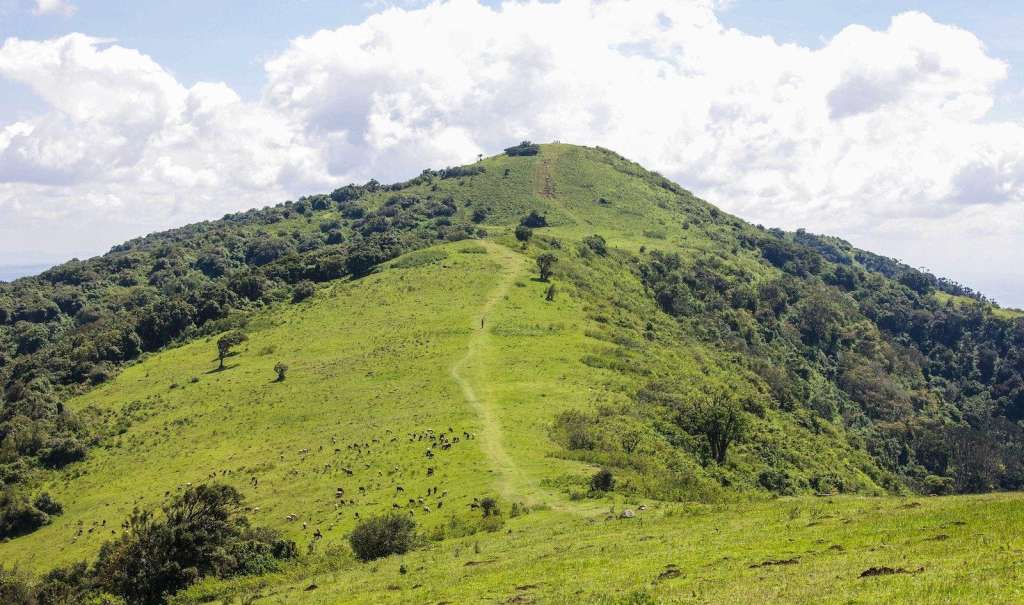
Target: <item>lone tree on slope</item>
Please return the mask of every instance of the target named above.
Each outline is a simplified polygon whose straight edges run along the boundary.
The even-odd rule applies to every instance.
[[[225,368],[224,363],[225,358],[230,355],[232,349],[248,339],[244,333],[237,331],[233,331],[224,335],[217,341],[218,355],[218,359],[219,363],[218,370],[222,370]]]
[[[703,434],[707,440],[711,457],[719,464],[725,464],[729,447],[734,442],[742,438],[749,426],[739,401],[725,392],[713,392],[692,402],[688,407],[680,410],[675,420],[676,424],[691,434]]]
[[[532,229],[524,225],[518,225],[515,230],[515,236],[517,240],[521,242],[525,246],[532,237],[533,233]]]
[[[554,265],[558,258],[553,254],[549,253],[545,253],[538,257],[536,262],[538,267],[541,281],[548,281],[552,274]]]
[[[286,378],[286,374],[289,368],[287,365],[282,362],[277,362],[273,369],[277,375],[277,382],[283,382]]]

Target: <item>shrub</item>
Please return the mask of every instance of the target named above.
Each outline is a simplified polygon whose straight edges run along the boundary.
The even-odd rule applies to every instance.
[[[520,225],[532,228],[530,229],[547,227],[548,224],[545,216],[540,214],[534,210],[520,220]]]
[[[540,147],[538,144],[534,144],[529,141],[524,141],[517,145],[504,150],[507,156],[531,156],[539,154]]]
[[[282,362],[277,362],[273,368],[277,376],[277,382],[282,382],[286,379],[286,375],[289,368],[287,365]]]
[[[73,437],[64,437],[55,439],[49,443],[47,447],[42,450],[40,454],[40,462],[46,467],[55,469],[64,467],[71,463],[83,460],[86,456],[86,447]]]
[[[595,253],[601,256],[605,256],[607,253],[606,240],[601,236],[597,234],[585,237],[583,241],[586,246]]]
[[[163,509],[164,519],[158,519],[150,512],[136,509],[128,521],[127,530],[121,537],[102,546],[94,568],[94,578],[97,588],[120,595],[130,603],[162,603],[167,596],[195,582],[204,576],[226,577],[267,570],[269,558],[287,558],[295,555],[294,543],[283,540],[273,530],[250,530],[247,519],[239,514],[244,497],[232,487],[221,484],[207,484],[186,490]]]
[[[615,479],[613,474],[608,468],[602,468],[593,475],[590,480],[590,484],[591,490],[599,492],[605,492],[612,491],[615,486]]]
[[[556,256],[550,253],[544,253],[537,258],[537,264],[541,281],[548,281],[553,272],[553,266],[557,260]]]
[[[493,497],[487,496],[480,501],[480,507],[484,517],[496,516],[500,514],[500,511],[498,501]]]
[[[923,481],[923,488],[925,492],[931,495],[943,495],[953,492],[954,486],[953,478],[934,475],[927,475]]]
[[[571,430],[568,435],[567,442],[569,450],[593,450],[596,446],[596,442],[589,430],[583,427],[579,427]]]
[[[310,280],[303,280],[295,285],[292,295],[292,302],[295,303],[301,302],[310,298],[315,294],[315,286]]]
[[[791,484],[789,476],[786,472],[773,469],[766,469],[759,474],[758,479],[759,485],[765,489],[781,495],[789,495],[793,493],[793,487]]]
[[[61,504],[53,499],[47,492],[41,492],[36,498],[33,503],[34,506],[41,511],[49,515],[59,515],[63,513],[63,508]]]
[[[9,489],[0,494],[0,539],[11,538],[27,534],[34,531],[50,522],[49,515],[32,505],[24,494],[16,493]]]
[[[357,524],[349,538],[349,542],[353,551],[360,560],[368,561],[395,554],[402,554],[408,551],[414,546],[416,523],[407,516],[395,512],[370,518]]]
[[[350,248],[346,263],[346,267],[351,275],[362,276],[366,274],[376,265],[391,259],[401,253],[400,247],[387,237],[382,237],[378,233],[358,241]]]
[[[261,238],[253,241],[246,247],[245,254],[246,262],[251,265],[262,266],[281,258],[294,250],[288,241],[278,238]]]
[[[532,229],[524,225],[518,225],[515,230],[515,236],[517,240],[525,244],[532,238],[533,234]]]
[[[326,236],[325,240],[328,245],[334,245],[343,243],[344,237],[341,231],[335,229],[329,231]]]
[[[23,573],[16,569],[7,569],[0,566],[0,602],[10,605],[34,605],[37,603],[30,582],[31,578],[27,574]]]

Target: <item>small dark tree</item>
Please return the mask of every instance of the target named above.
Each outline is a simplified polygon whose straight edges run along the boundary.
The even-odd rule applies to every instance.
[[[331,229],[327,234],[325,240],[328,245],[340,244],[344,242],[344,237],[341,231],[337,229]]]
[[[225,358],[231,354],[231,350],[247,340],[247,336],[243,333],[239,331],[233,331],[224,335],[217,341],[218,355],[218,359],[219,363],[218,370],[222,370],[225,368],[224,363]]]
[[[583,241],[586,246],[595,253],[601,256],[605,256],[607,253],[606,240],[601,236],[597,234],[585,237]]]
[[[274,370],[277,375],[277,382],[283,382],[286,378],[286,374],[289,368],[287,365],[282,362],[277,362],[274,367]]]
[[[498,502],[495,498],[489,496],[484,498],[480,502],[480,507],[484,517],[496,516],[496,515],[500,514]]]
[[[385,515],[372,517],[357,524],[349,538],[349,542],[355,555],[362,561],[368,561],[395,554],[402,554],[408,551],[413,547],[415,539],[415,522],[407,516],[395,513],[389,513]]]
[[[546,301],[551,302],[555,300],[556,293],[556,289],[555,284],[551,283],[548,288],[545,297]]]
[[[556,256],[550,253],[545,253],[537,258],[537,264],[541,281],[548,281],[552,274],[554,265],[557,260]]]
[[[63,508],[61,504],[55,500],[46,492],[42,492],[34,500],[33,504],[36,508],[45,513],[52,516],[62,514]]]
[[[632,430],[623,433],[620,439],[623,450],[628,454],[632,454],[639,445],[642,439],[642,434],[636,430]]]
[[[517,240],[521,242],[525,245],[532,238],[533,232],[530,228],[524,225],[518,225],[515,230],[515,236]]]
[[[548,226],[546,216],[539,214],[536,210],[532,211],[521,219],[520,224],[532,229],[546,227]]]
[[[613,491],[615,484],[615,479],[613,474],[608,468],[602,468],[591,477],[590,484],[591,490],[595,491],[604,492]]]
[[[505,149],[505,153],[509,156],[530,156],[539,154],[540,147],[538,144],[534,144],[529,141],[523,141],[518,145]]]

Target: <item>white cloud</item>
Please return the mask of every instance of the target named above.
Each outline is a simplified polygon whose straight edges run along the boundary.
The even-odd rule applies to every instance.
[[[884,31],[851,25],[815,50],[723,27],[714,13],[721,2],[658,0],[563,0],[559,2],[507,2],[498,10],[467,0],[454,0],[413,10],[391,7],[358,24],[298,38],[266,64],[267,82],[263,99],[244,101],[223,83],[183,84],[142,53],[79,34],[42,42],[8,40],[0,50],[0,74],[28,84],[50,107],[37,118],[0,128],[0,213],[17,221],[103,206],[129,229],[140,211],[154,227],[320,190],[351,180],[408,178],[424,167],[460,163],[525,138],[608,146],[672,177],[716,203],[755,222],[832,232],[924,262],[945,241],[940,269],[966,281],[981,273],[971,258],[998,245],[999,261],[1023,265],[1024,236],[1006,233],[1007,220],[1021,217],[1024,199],[1024,123],[987,118],[1009,66],[991,57],[974,34],[914,12],[897,15]],[[950,238],[970,226],[970,237]]]
[[[77,7],[70,3],[63,0],[36,0],[36,7],[33,12],[37,15],[56,14],[67,17],[69,17],[77,11]]]

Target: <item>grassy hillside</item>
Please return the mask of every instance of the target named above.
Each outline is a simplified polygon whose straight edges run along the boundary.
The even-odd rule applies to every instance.
[[[526,501],[546,501],[538,480],[579,469],[580,465],[547,460],[546,427],[552,413],[587,400],[593,376],[580,376],[576,356],[556,353],[587,348],[579,315],[571,303],[545,305],[542,284],[530,281],[522,258],[495,244],[457,243],[430,250],[440,253],[399,259],[397,266],[416,265],[415,258],[432,261],[418,266],[388,269],[359,281],[328,286],[307,303],[273,308],[251,320],[248,341],[228,363],[228,370],[217,372],[213,339],[202,339],[147,359],[71,404],[77,410],[92,406],[106,412],[120,433],[104,442],[88,460],[42,486],[66,507],[54,523],[2,547],[4,557],[41,569],[92,555],[136,505],[150,508],[188,484],[217,479],[238,487],[258,511],[249,516],[262,525],[279,526],[304,546],[313,530],[303,531],[302,523],[323,530],[327,545],[343,542],[357,515],[384,512],[435,485],[449,496],[429,499],[460,513],[473,498],[495,493]],[[421,435],[428,430],[462,437],[458,444],[428,460]],[[532,355],[517,355],[519,368],[505,362],[504,352],[530,348],[536,339],[555,344],[541,369]],[[500,346],[480,341],[480,315],[502,336]],[[465,385],[478,384],[476,400],[470,403],[451,373],[457,370]],[[283,359],[290,367],[286,381],[277,384],[272,367]],[[423,524],[441,523],[447,510],[423,515]],[[553,388],[536,401],[532,388]],[[345,498],[334,497],[338,486],[345,488]],[[502,410],[491,407],[501,397]]]
[[[0,559],[36,573],[94,557],[135,509],[150,510],[200,484],[226,483],[244,494],[247,519],[297,542],[301,556],[275,574],[204,580],[174,598],[180,603],[493,602],[1014,602],[1020,544],[1012,537],[1024,502],[1017,495],[907,498],[911,495],[1015,489],[1024,482],[1024,438],[1017,421],[1024,417],[1024,321],[964,288],[826,237],[766,230],[725,214],[676,185],[605,149],[546,144],[533,156],[498,156],[387,187],[372,183],[130,242],[99,259],[77,262],[0,290],[0,372],[6,385],[0,423],[0,476],[10,503],[46,492],[64,511],[0,544]],[[367,564],[354,561],[347,538],[360,521],[392,510],[416,520],[419,546],[407,554]],[[231,329],[248,335],[218,372],[217,339]],[[612,490],[593,489],[590,478],[601,468],[614,474]],[[501,513],[482,518],[477,502],[495,496]],[[525,232],[519,223],[532,212],[546,219]],[[539,278],[539,262],[553,261],[551,279]],[[288,365],[285,381],[275,379],[279,362]],[[77,454],[52,465],[56,451]]]
[[[182,594],[176,603],[434,603],[440,602],[645,604],[652,603],[1014,603],[1023,598],[1019,565],[1022,502],[1019,496],[974,496],[918,500],[885,498],[783,499],[765,503],[710,506],[648,503],[649,508],[631,520],[617,517],[625,505],[635,509],[636,503],[616,500],[598,517],[543,512],[510,521],[511,532],[487,533],[435,544],[421,551],[367,565],[340,558],[324,558],[271,577],[228,583],[208,581]]]

